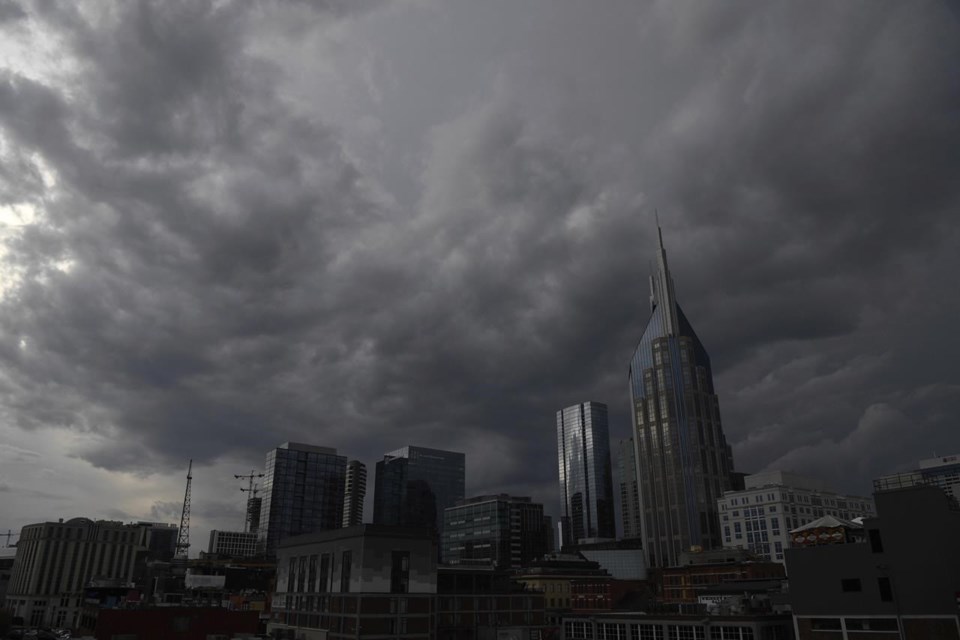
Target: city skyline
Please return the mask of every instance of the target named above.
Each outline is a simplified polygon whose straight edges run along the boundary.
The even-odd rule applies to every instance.
[[[783,4],[607,2],[603,11],[575,2],[224,2],[0,3],[0,532],[63,517],[178,523],[188,461],[193,459],[191,536],[194,554],[212,530],[243,530],[245,498],[234,475],[262,469],[264,451],[290,441],[330,447],[371,467],[384,453],[411,443],[467,454],[466,495],[525,495],[559,515],[553,418],[557,409],[590,398],[608,404],[611,444],[630,436],[632,414],[623,379],[648,309],[646,283],[659,218],[686,314],[710,352],[725,434],[740,472],[780,469],[821,478],[837,491],[866,496],[873,478],[916,469],[917,461],[960,452],[960,380],[951,364],[960,358],[956,333],[960,194],[955,62],[960,56],[957,13],[948,3]]]

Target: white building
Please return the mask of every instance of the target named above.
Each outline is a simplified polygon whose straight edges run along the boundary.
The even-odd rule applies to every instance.
[[[819,481],[787,472],[773,471],[745,476],[745,490],[725,493],[717,500],[725,548],[744,548],[771,561],[784,563],[783,550],[791,546],[789,531],[826,515],[851,520],[857,517],[873,517],[876,513],[872,498],[843,495],[828,489]]]
[[[956,500],[960,502],[960,454],[921,460],[918,469],[885,476],[875,481],[875,488],[881,490],[906,487],[927,484],[939,487]]]
[[[257,546],[258,534],[254,532],[246,532],[215,530],[211,530],[208,549],[209,553],[236,558],[251,557],[257,555]]]

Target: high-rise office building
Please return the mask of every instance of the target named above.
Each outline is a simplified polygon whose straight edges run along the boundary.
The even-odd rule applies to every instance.
[[[340,528],[342,520],[347,457],[338,455],[336,449],[289,442],[267,453],[258,534],[263,553],[273,555],[279,542],[289,536]]]
[[[442,542],[442,559],[445,564],[482,565],[506,569],[518,569],[548,553],[548,536],[552,535],[549,522],[544,519],[542,504],[535,503],[528,497],[515,497],[502,494],[475,497],[459,501],[457,505],[445,509]]]
[[[460,453],[422,447],[407,446],[385,455],[383,460],[377,462],[375,476],[374,511],[373,516],[375,524],[383,524],[430,528],[439,533],[442,528],[443,511],[465,497],[465,455]]]
[[[639,497],[639,488],[637,476],[635,450],[633,437],[618,441],[618,465],[620,480],[620,494],[622,529],[623,539],[629,539],[641,538],[641,531]]]
[[[352,460],[347,463],[346,471],[342,527],[349,527],[362,524],[364,504],[366,490],[367,470],[365,465],[357,460]]]
[[[560,521],[561,545],[575,544],[580,540],[590,538],[616,538],[607,406],[597,402],[585,402],[557,411],[558,462],[562,509]]]
[[[715,393],[709,356],[676,300],[661,233],[659,229],[658,271],[651,278],[651,315],[631,361],[628,378],[630,391],[640,497],[642,538],[652,566],[675,566],[680,553],[693,547],[716,548],[722,544],[716,501],[730,486],[732,455],[722,431],[718,399]]]

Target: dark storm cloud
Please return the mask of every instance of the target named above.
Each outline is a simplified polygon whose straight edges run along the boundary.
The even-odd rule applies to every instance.
[[[559,2],[543,25],[527,7],[475,3],[433,7],[446,29],[497,31],[491,87],[471,88],[457,113],[432,123],[416,161],[395,170],[422,188],[414,207],[395,205],[346,149],[345,131],[294,101],[282,58],[267,59],[253,52],[268,11],[291,39],[346,15],[346,3],[156,3],[126,3],[95,15],[64,3],[29,17],[62,40],[78,74],[68,86],[9,70],[0,80],[0,202],[36,204],[43,218],[7,236],[5,261],[17,279],[0,308],[0,391],[7,414],[24,429],[55,425],[89,435],[81,457],[105,468],[148,472],[232,455],[260,461],[264,450],[288,439],[331,445],[369,462],[397,445],[420,444],[466,450],[470,490],[523,491],[552,502],[556,478],[553,412],[588,398],[609,403],[617,438],[629,424],[625,367],[647,317],[647,266],[655,247],[652,209],[659,206],[680,301],[712,354],[728,436],[745,470],[772,465],[816,472],[848,489],[929,452],[960,447],[949,421],[960,395],[951,361],[959,355],[951,326],[960,309],[949,275],[957,271],[960,152],[957,22],[938,4],[789,5],[610,4],[607,12]],[[396,63],[412,75],[383,84],[385,110],[406,100],[432,108],[432,95],[416,95],[418,65]],[[150,518],[174,521],[178,503],[159,501]],[[210,504],[209,518],[232,519],[235,508]],[[434,65],[471,63],[454,52]]]

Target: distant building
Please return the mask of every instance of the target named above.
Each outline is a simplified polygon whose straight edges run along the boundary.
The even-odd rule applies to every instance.
[[[624,581],[640,581],[648,579],[646,558],[640,540],[635,538],[612,541],[583,542],[568,549],[572,553],[577,553],[589,561],[597,562],[602,569],[610,573],[613,578]]]
[[[247,520],[248,532],[257,533],[259,529],[260,521],[260,514],[262,506],[262,498],[258,496],[253,496],[248,499],[247,504]]]
[[[243,532],[216,530],[211,530],[209,539],[208,552],[214,555],[237,558],[254,557],[257,553],[258,535],[254,532]]]
[[[556,418],[560,493],[562,513],[560,519],[561,547],[586,538],[612,538],[616,537],[607,405],[597,402],[583,402],[557,411]]]
[[[878,516],[863,519],[864,535],[850,538],[861,542],[816,545],[786,550],[786,562],[790,577],[790,597],[798,640],[823,640],[827,638],[861,638],[919,640],[960,638],[960,618],[957,613],[960,583],[960,508],[940,487],[924,485],[890,488],[885,478],[874,484]]]
[[[702,590],[707,587],[729,582],[777,579],[786,578],[783,564],[761,560],[757,560],[747,551],[736,549],[715,549],[701,552],[686,552],[680,555],[677,566],[659,569],[661,587],[660,600],[665,603],[696,603]]]
[[[8,585],[12,576],[12,572],[14,560],[13,556],[7,557],[0,557],[0,608],[2,608],[5,601]]]
[[[623,538],[631,539],[635,538],[639,539],[642,534],[639,488],[637,476],[635,449],[633,437],[618,441],[618,464],[620,479],[620,500]]]
[[[611,576],[596,562],[587,560],[579,555],[560,553],[535,561],[516,574],[515,579],[530,590],[538,591],[544,594],[548,623],[558,624],[562,612],[571,610],[574,581],[581,584],[596,583],[605,583]]]
[[[258,531],[259,543],[264,553],[272,555],[280,541],[291,536],[337,528],[341,527],[347,457],[338,455],[336,449],[288,442],[267,453],[265,475],[263,482],[260,524]]]
[[[438,533],[442,527],[444,510],[464,498],[465,486],[465,457],[463,453],[413,446],[407,446],[387,454],[376,465],[373,520],[375,524],[414,527],[427,527]]]
[[[518,569],[548,553],[547,537],[553,535],[544,519],[542,504],[533,503],[529,497],[514,497],[502,494],[475,497],[459,501],[455,506],[445,509],[441,551],[443,563],[453,565],[487,565],[503,569],[511,568]]]
[[[427,640],[433,638],[435,623],[435,599],[437,588],[436,542],[430,530],[365,524],[355,527],[293,537],[282,542],[277,550],[277,575],[272,618],[268,626],[268,633],[311,640],[371,637],[401,637],[413,640]]]
[[[78,627],[85,589],[91,586],[133,587],[137,564],[145,560],[147,554],[146,535],[149,525],[129,524],[113,521],[93,521],[86,518],[74,518],[67,521],[50,522],[27,525],[21,531],[6,597],[6,608],[10,609],[15,617],[22,617],[28,626]]]
[[[367,471],[366,466],[358,460],[352,460],[347,463],[345,481],[342,527],[350,527],[362,524],[363,519],[364,503],[366,493]]]
[[[631,361],[628,374],[640,495],[642,538],[652,566],[665,567],[674,566],[680,553],[693,547],[709,549],[723,546],[716,500],[731,489],[732,455],[722,428],[718,398],[715,392],[709,355],[677,301],[659,228],[658,270],[651,278],[651,315]]]
[[[858,517],[868,517],[876,514],[872,498],[840,494],[832,491],[819,481],[788,472],[772,471],[747,476],[744,481],[745,490],[725,493],[716,503],[720,513],[724,548],[747,548],[755,555],[767,560],[784,563],[784,550],[791,546],[790,530],[806,524],[826,515],[848,520]]]
[[[921,460],[916,470],[889,475],[876,480],[877,485],[882,488],[898,488],[926,484],[939,487],[954,499],[960,502],[960,454]]]
[[[501,639],[529,639],[546,637],[545,597],[543,593],[526,589],[510,573],[489,568],[454,566],[440,566],[437,572],[436,640]]]

